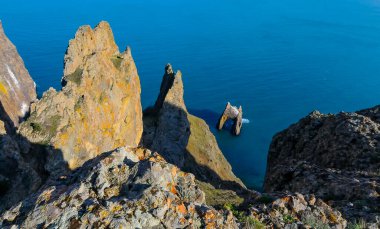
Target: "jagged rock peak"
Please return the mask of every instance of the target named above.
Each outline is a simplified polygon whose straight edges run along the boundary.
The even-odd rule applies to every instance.
[[[114,40],[114,37],[110,26],[108,22],[102,21],[93,29],[88,25],[80,27],[76,33],[74,39],[70,40],[69,45],[64,58],[64,75],[72,74],[83,63],[83,59],[95,53],[103,52],[107,56],[111,56],[119,52],[118,48]]]
[[[63,87],[61,92],[50,90],[43,95],[42,99],[32,106],[31,116],[19,131],[32,142],[52,145],[62,151],[63,158],[71,169],[78,167],[86,161],[103,152],[109,151],[124,145],[137,146],[140,141],[142,130],[142,111],[140,97],[141,90],[139,78],[135,64],[129,49],[120,54],[115,43],[111,29],[108,23],[102,22],[92,30],[89,26],[81,27],[69,44],[65,57],[65,67],[62,82]]]
[[[160,90],[160,92],[155,104],[155,110],[158,111],[166,104],[167,105],[175,106],[186,111],[187,111],[187,109],[183,98],[184,92],[183,84],[182,79],[182,73],[178,70],[175,75],[172,67],[170,63],[165,66],[165,73],[162,80]]]
[[[20,121],[26,115],[29,110],[30,103],[36,99],[36,95],[35,84],[26,68],[22,59],[17,51],[16,47],[12,43],[5,34],[1,22],[0,23],[0,99],[2,107],[2,113],[0,114],[3,121],[7,122],[7,125],[18,126]]]
[[[225,183],[230,187],[245,187],[241,180],[233,174],[231,166],[219,148],[216,140],[205,121],[188,113],[184,100],[184,89],[181,72],[177,71],[175,75],[172,67],[169,63],[165,68],[165,72],[161,83],[160,92],[156,101],[153,114],[149,114],[144,115],[144,133],[143,141],[145,146],[160,153],[167,161],[185,169],[185,171],[194,173],[198,179],[215,184]],[[153,123],[150,119],[156,119]]]

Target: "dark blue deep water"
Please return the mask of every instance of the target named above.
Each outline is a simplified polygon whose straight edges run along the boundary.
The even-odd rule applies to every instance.
[[[236,172],[249,187],[260,187],[264,178],[267,152],[272,136],[315,109],[325,112],[353,111],[380,104],[380,0],[188,0],[116,0],[110,1],[90,0],[42,1],[0,0],[0,17],[7,34],[17,47],[38,87],[39,94],[51,86],[59,89],[63,63],[63,56],[69,40],[80,25],[87,24],[94,26],[101,20],[109,21],[120,49],[130,46],[138,68],[142,86],[142,99],[144,107],[152,104],[157,96],[165,64],[170,61],[176,69],[182,70],[185,84],[185,99],[189,110],[206,120],[215,134],[221,148]],[[227,100],[244,107],[244,116],[252,122],[243,126],[241,137],[233,137],[227,132],[216,132],[214,126],[219,114],[223,109]]]

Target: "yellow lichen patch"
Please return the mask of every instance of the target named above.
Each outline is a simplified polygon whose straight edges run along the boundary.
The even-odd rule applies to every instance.
[[[68,162],[68,166],[70,169],[74,169],[78,166],[77,159],[73,158],[74,159],[70,159]]]
[[[116,212],[118,212],[122,210],[123,208],[121,205],[117,204],[113,206],[112,205],[111,211],[115,213]]]
[[[99,213],[99,217],[102,219],[107,218],[109,216],[109,212],[106,210],[101,210]]]
[[[210,222],[212,223],[208,223],[206,226],[206,229],[213,229],[218,228],[216,226],[216,222]]]
[[[177,191],[175,185],[173,184],[171,184],[171,190],[170,188],[171,193],[175,194],[176,195],[177,195]]]
[[[3,83],[0,82],[0,93],[1,93],[8,96],[8,91],[6,87],[5,87]]]
[[[184,215],[185,215],[187,214],[187,210],[184,204],[182,202],[182,204],[177,206],[177,211]]]
[[[96,207],[94,205],[91,205],[87,206],[86,210],[88,211],[86,212],[90,212]]]
[[[37,201],[38,205],[39,204],[43,202],[46,202],[50,200],[52,193],[54,190],[55,189],[51,189],[47,190],[42,193]]]
[[[173,166],[173,168],[171,170],[171,174],[174,178],[176,176],[177,172],[177,168]]]
[[[182,218],[179,219],[179,221],[182,225],[186,224],[187,220],[186,219],[182,217]]]
[[[329,220],[334,223],[338,223],[338,217],[332,212],[330,212],[328,216]]]
[[[119,187],[115,186],[107,188],[104,191],[106,197],[109,198],[116,196],[118,196],[120,192]]]

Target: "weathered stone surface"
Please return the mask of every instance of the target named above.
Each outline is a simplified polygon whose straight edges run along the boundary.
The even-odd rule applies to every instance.
[[[26,68],[23,61],[18,53],[16,48],[7,37],[4,32],[1,21],[0,22],[0,101],[4,110],[9,118],[12,126],[18,126],[21,119],[26,115],[29,110],[30,103],[36,99],[36,94],[35,85]],[[4,114],[1,114],[2,119]]]
[[[369,109],[353,113],[340,113],[336,115],[325,115],[318,112],[314,112],[275,136],[270,147],[268,158],[268,164],[264,188],[268,192],[289,190],[293,192],[310,193],[328,201],[333,206],[339,209],[348,220],[352,221],[362,219],[380,225],[380,176],[379,172],[380,164],[380,123],[378,118],[380,114],[379,107]]]
[[[238,109],[237,107],[231,105],[228,101],[225,109],[219,119],[217,126],[218,130],[222,130],[225,124],[228,120],[232,120],[233,121],[233,125],[231,131],[234,135],[239,135],[241,131],[242,123],[242,117],[243,113],[242,108],[240,105]]]
[[[32,105],[30,118],[20,126],[20,133],[33,143],[51,145],[62,152],[62,158],[71,170],[80,166],[87,160],[93,158],[99,154],[125,145],[132,146],[137,146],[140,141],[142,130],[142,112],[140,98],[140,82],[134,62],[129,49],[119,54],[109,23],[102,22],[93,29],[88,26],[81,27],[77,32],[74,39],[70,41],[65,57],[64,75],[62,81],[63,87],[61,92],[50,89],[44,93],[41,99]],[[52,164],[46,166],[52,170],[57,162],[58,156],[47,161]]]
[[[167,65],[165,71],[158,98],[153,109],[145,111],[144,118],[144,130],[143,143],[146,147],[158,152],[169,162],[178,166],[186,171],[194,173],[198,179],[212,183],[219,186],[225,184],[232,186],[236,185],[244,188],[244,184],[233,174],[231,166],[225,158],[208,126],[203,120],[188,113],[183,97],[184,92],[181,72],[174,73],[171,65]]]
[[[0,216],[0,228],[9,228],[15,226],[22,228],[34,228],[38,227],[59,228],[86,228],[90,227],[99,228],[180,228],[188,227],[195,228],[205,227],[210,228],[237,228],[238,226],[232,214],[225,211],[217,211],[204,204],[204,193],[195,185],[195,177],[191,174],[182,172],[177,167],[166,162],[158,155],[151,155],[145,150],[146,157],[142,157],[140,162],[135,160],[141,149],[121,148],[113,152],[103,154],[94,159],[89,161],[82,167],[68,176],[54,182],[28,198],[21,203]]]
[[[347,221],[344,219],[339,211],[333,209],[320,199],[318,199],[313,195],[304,195],[297,193],[294,194],[276,194],[276,199],[267,203],[257,203],[252,205],[250,209],[251,218],[252,217],[264,223],[269,228],[320,228],[331,228],[342,229],[347,226]]]

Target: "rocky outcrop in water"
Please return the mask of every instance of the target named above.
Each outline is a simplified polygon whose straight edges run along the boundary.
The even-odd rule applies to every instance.
[[[102,22],[93,29],[88,26],[81,27],[77,32],[74,39],[70,41],[65,57],[64,75],[62,79],[62,91],[49,90],[43,94],[42,98],[31,106],[31,114],[27,121],[20,126],[20,134],[26,137],[30,142],[52,146],[61,152],[61,156],[50,152],[47,167],[52,173],[59,160],[67,164],[69,169],[74,169],[80,166],[86,161],[104,152],[126,145],[133,147],[137,146],[140,141],[143,128],[142,119],[142,112],[140,98],[140,83],[135,64],[129,49],[120,53],[115,43],[111,29],[108,23]]]
[[[23,61],[18,53],[16,48],[7,37],[4,32],[1,21],[0,22],[0,101],[4,110],[6,115],[2,114],[1,119],[4,120],[5,116],[10,120],[6,120],[6,125],[17,126],[19,125],[19,121],[28,113],[29,109],[30,103],[36,99],[36,94],[35,85],[26,68]]]
[[[143,145],[151,149],[160,153],[167,161],[176,165],[186,171],[194,173],[199,180],[206,181],[218,186],[236,186],[245,187],[243,183],[233,174],[231,166],[225,158],[207,124],[202,120],[188,113],[183,97],[184,93],[181,71],[174,72],[171,65],[166,65],[165,72],[161,85],[160,92],[154,107],[145,111],[144,118],[144,126]]]
[[[288,191],[314,194],[340,210],[350,221],[364,219],[369,223],[380,225],[380,176],[379,172],[380,164],[380,145],[379,141],[380,131],[380,107],[376,107],[352,113],[343,112],[336,115],[325,115],[318,112],[314,112],[275,136],[269,150],[267,170],[264,189],[269,192],[278,191]]]
[[[225,124],[228,120],[231,120],[233,123],[231,131],[233,135],[239,135],[241,131],[242,123],[242,117],[243,113],[241,105],[239,108],[231,105],[228,101],[226,107],[221,116],[219,119],[217,126],[218,130],[222,130]]]

